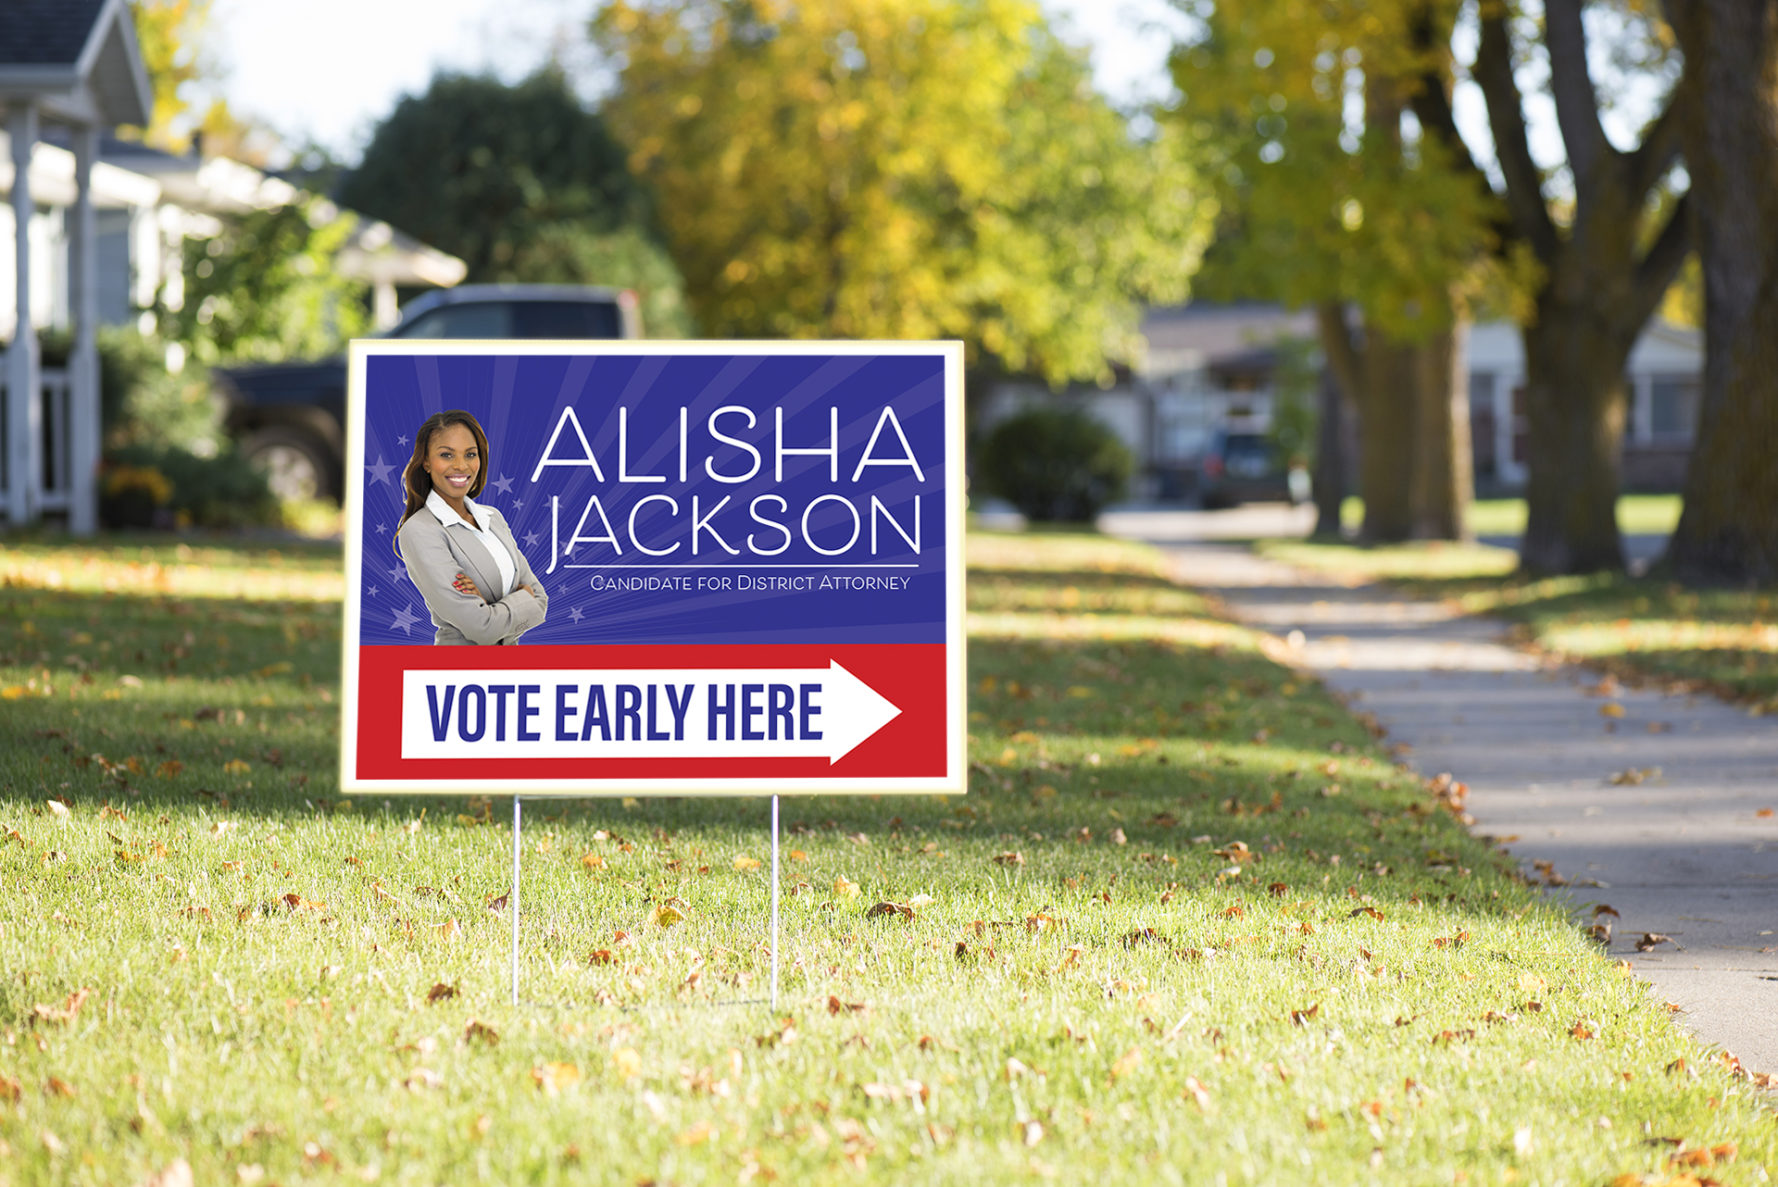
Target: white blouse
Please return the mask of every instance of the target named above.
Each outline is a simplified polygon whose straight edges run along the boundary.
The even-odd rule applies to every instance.
[[[513,558],[501,540],[493,535],[488,527],[492,512],[466,497],[464,504],[476,521],[473,525],[463,519],[435,489],[429,493],[426,508],[447,528],[460,528],[478,540],[496,566],[503,585],[497,596],[489,597],[490,602],[500,601],[512,592],[516,585],[517,573]]]

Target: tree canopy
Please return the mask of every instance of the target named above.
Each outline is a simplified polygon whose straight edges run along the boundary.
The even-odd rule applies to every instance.
[[[629,173],[625,154],[596,113],[587,110],[558,71],[547,69],[513,86],[492,77],[440,74],[422,95],[405,97],[375,131],[358,168],[343,179],[337,195],[345,206],[388,222],[466,261],[469,282],[588,283],[634,288],[641,296],[644,326],[657,336],[689,333],[678,274],[654,233],[651,203],[644,187]]]
[[[230,217],[214,238],[185,240],[185,293],[181,309],[168,313],[167,331],[201,363],[254,361],[270,362],[321,357],[339,351],[347,340],[368,330],[363,284],[341,277],[334,263],[357,221],[321,199],[308,197],[281,207]]]
[[[1206,230],[1208,207],[1170,137],[1138,143],[1123,116],[1092,90],[1084,57],[1055,38],[1031,0],[837,0],[812,6],[780,0],[618,0],[595,18],[595,39],[620,67],[620,87],[606,109],[638,172],[655,185],[664,226],[700,321],[714,334],[964,339],[974,361],[1041,376],[1053,383],[1107,376],[1110,360],[1133,357],[1139,300],[1182,297]]]

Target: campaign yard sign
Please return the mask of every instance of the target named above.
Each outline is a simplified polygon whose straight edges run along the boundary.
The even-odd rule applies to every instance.
[[[965,771],[961,349],[957,343],[389,342],[352,343],[348,401],[342,787],[348,793],[584,795],[963,792]],[[433,585],[429,596],[395,547],[418,430],[435,412],[468,411],[488,439],[478,504],[499,513],[545,596],[542,621],[501,644],[435,645],[435,618],[451,619],[448,598],[472,596]],[[498,526],[479,534],[445,517],[431,521],[461,549],[498,547]]]

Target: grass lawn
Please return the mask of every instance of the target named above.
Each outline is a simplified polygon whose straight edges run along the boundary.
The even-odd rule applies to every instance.
[[[6,546],[0,564],[0,1184],[136,1184],[182,1155],[200,1183],[773,1182],[1655,1183],[1687,1172],[1728,1183],[1761,1183],[1778,1160],[1775,1103],[1675,1029],[1664,1006],[1508,869],[1315,683],[1270,661],[1253,634],[1211,618],[1201,599],[1164,581],[1154,553],[1095,537],[977,535],[970,540],[970,796],[787,800],[784,997],[766,1010],[767,810],[763,801],[535,802],[527,812],[523,995],[535,1005],[508,1005],[506,892],[508,800],[342,800],[335,787],[340,570],[327,552],[145,545]]]
[[[1671,494],[1633,494],[1620,496],[1617,513],[1620,530],[1627,535],[1669,535],[1677,525],[1681,508],[1681,497]],[[1527,519],[1526,504],[1524,498],[1494,498],[1473,500],[1470,517],[1471,529],[1476,536],[1520,536],[1524,531]],[[1362,526],[1364,502],[1359,497],[1349,497],[1341,503],[1341,520],[1347,530],[1355,532]]]
[[[1517,554],[1485,545],[1418,544],[1376,547],[1268,539],[1255,545],[1262,554],[1298,565],[1325,570],[1347,581],[1387,580],[1418,596],[1448,600],[1469,612],[1498,614],[1518,625],[1526,642],[1600,667],[1628,682],[1653,681],[1674,687],[1707,691],[1752,705],[1756,711],[1778,713],[1778,589],[1688,589],[1668,581],[1609,575],[1533,579],[1516,575]]]

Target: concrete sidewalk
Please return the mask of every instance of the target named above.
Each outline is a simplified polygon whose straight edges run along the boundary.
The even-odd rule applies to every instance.
[[[1393,742],[1410,746],[1403,756],[1425,775],[1448,771],[1471,788],[1467,804],[1480,833],[1501,839],[1530,875],[1544,861],[1569,883],[1564,890],[1583,924],[1592,924],[1591,904],[1607,904],[1619,913],[1609,948],[1683,1010],[1681,1018],[1699,1037],[1739,1056],[1747,1070],[1778,1074],[1778,814],[1759,814],[1778,807],[1778,725],[1715,699],[1612,688],[1581,668],[1548,665],[1511,645],[1498,621],[1463,616],[1375,585],[1351,588],[1257,556],[1242,545],[1170,538],[1133,514],[1109,521],[1108,530],[1157,543],[1172,557],[1180,580],[1220,596],[1237,617],[1280,636],[1302,631],[1301,659],[1358,710],[1374,714]],[[1634,949],[1645,932],[1672,937],[1644,953]]]

